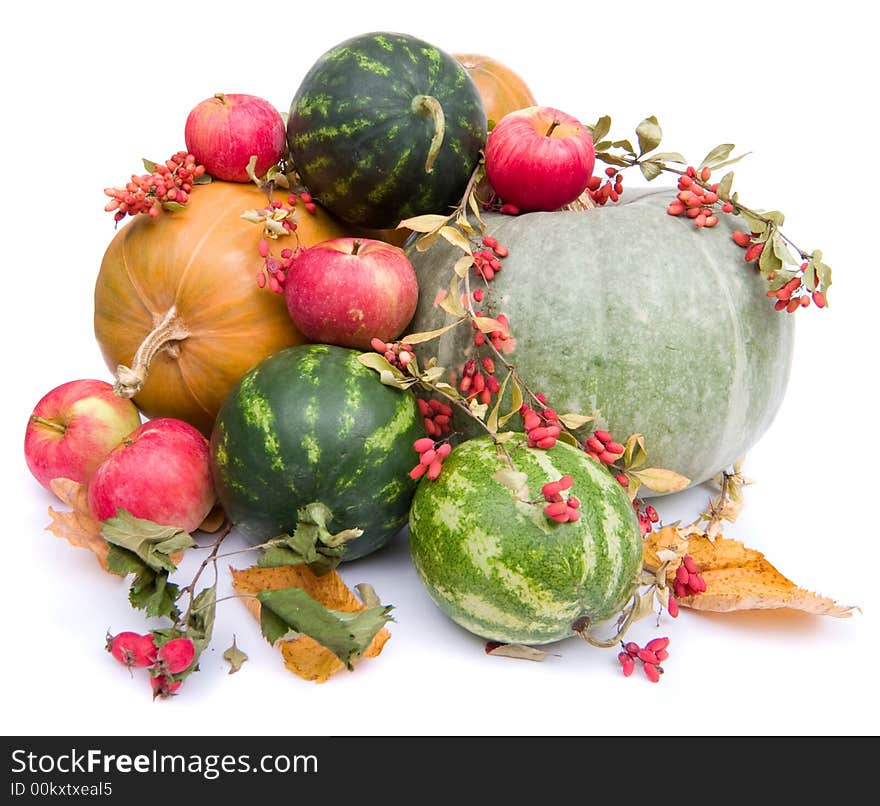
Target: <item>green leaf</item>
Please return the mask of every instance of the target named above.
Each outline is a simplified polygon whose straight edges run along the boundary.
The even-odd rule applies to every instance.
[[[107,542],[124,548],[132,552],[151,568],[157,571],[164,570],[172,573],[177,567],[169,555],[197,545],[191,535],[183,529],[160,525],[148,520],[135,517],[125,509],[118,509],[116,516],[103,520],[101,534]]]
[[[144,562],[137,557],[133,552],[111,544],[108,551],[107,560],[108,571],[119,576],[125,576],[135,573],[140,573],[146,566]]]
[[[783,265],[799,265],[798,259],[791,251],[785,240],[777,230],[775,229],[771,238],[771,243],[773,251]]]
[[[379,372],[388,371],[399,376],[401,380],[404,377],[397,368],[390,364],[384,356],[376,352],[371,351],[362,353],[358,357],[358,362],[368,368]]]
[[[687,164],[685,157],[678,152],[671,152],[660,152],[652,156],[652,160],[658,162],[670,162],[680,164]]]
[[[155,173],[158,166],[156,162],[143,158],[142,163],[146,171],[151,174]]]
[[[504,426],[509,420],[512,417],[519,412],[519,410],[523,403],[523,397],[522,390],[514,378],[511,394],[511,405],[509,411],[499,418],[499,427]]]
[[[606,151],[602,151],[597,153],[596,151],[595,158],[607,164],[625,167],[629,167],[630,163],[623,159]]]
[[[212,183],[213,179],[209,174],[205,173],[195,177],[191,180],[193,185],[204,185]]]
[[[723,201],[730,201],[730,194],[734,177],[734,172],[729,172],[724,175],[719,183],[719,186],[717,192],[718,197]]]
[[[712,166],[713,170],[717,170],[730,165],[737,163],[752,152],[748,151],[734,158],[730,159],[717,163]]]
[[[266,638],[271,644],[292,632],[301,635],[308,635],[332,652],[351,670],[354,662],[362,655],[377,633],[391,618],[388,614],[392,608],[388,606],[372,606],[356,612],[343,612],[328,609],[300,588],[287,588],[260,592],[257,597],[261,604],[261,627]]]
[[[507,386],[512,376],[512,371],[509,371],[505,377],[499,389],[495,403],[489,414],[486,423],[488,429],[491,434],[495,434],[499,426],[499,416],[500,406]]]
[[[635,157],[635,151],[630,141],[626,139],[623,139],[612,142],[612,148],[620,148],[624,150],[633,157]]]
[[[439,307],[451,315],[457,318],[465,317],[467,313],[461,302],[460,279],[454,272],[446,296],[439,302]]]
[[[647,161],[640,161],[638,164],[641,171],[645,178],[649,181],[651,181],[661,175],[662,169],[654,161],[651,160]]]
[[[230,664],[229,674],[233,674],[240,670],[242,666],[248,659],[248,655],[246,654],[237,647],[235,635],[234,634],[232,645],[224,652],[222,657]]]
[[[210,643],[215,622],[217,593],[216,584],[203,589],[194,599],[188,613],[186,624],[186,633],[195,646],[197,658]]]
[[[735,144],[721,144],[712,149],[708,153],[703,159],[698,167],[698,170],[704,167],[715,167],[720,163],[727,159],[735,147]]]
[[[579,448],[581,447],[576,439],[572,434],[567,431],[563,431],[558,437],[558,441],[563,442],[572,446],[572,447]]]
[[[641,121],[636,130],[640,150],[639,157],[653,150],[660,144],[662,137],[662,131],[655,116],[650,116]]]
[[[644,464],[647,459],[647,453],[644,438],[642,434],[637,433],[632,435],[626,440],[623,458],[623,464],[626,469],[634,468]]]
[[[175,201],[164,201],[161,203],[162,209],[163,209],[169,212],[178,212],[187,209],[185,205]]]
[[[145,565],[141,573],[137,574],[129,590],[129,601],[132,607],[145,610],[147,617],[166,617],[175,622],[180,616],[180,612],[175,605],[180,596],[180,590],[176,584],[168,582],[168,572],[156,572]]]
[[[760,214],[765,218],[769,220],[778,227],[782,227],[784,224],[785,218],[784,214],[779,211],[767,211]]]
[[[509,337],[509,330],[508,326],[494,318],[477,316],[473,320],[479,330],[485,333],[501,332],[504,338]]]
[[[759,269],[762,275],[766,276],[772,272],[775,273],[779,271],[783,268],[783,262],[777,255],[771,245],[770,249],[765,246],[758,260]]]
[[[744,218],[749,226],[750,232],[759,234],[763,233],[767,230],[768,224],[761,219],[745,211],[740,211],[740,215]]]
[[[610,116],[605,115],[599,118],[597,122],[591,126],[588,126],[594,144],[599,143],[607,135],[610,130],[612,121]]]
[[[257,564],[261,567],[270,567],[306,564],[317,576],[326,573],[337,566],[344,555],[346,543],[363,535],[363,529],[344,529],[337,533],[330,533],[328,526],[333,517],[331,511],[322,502],[313,502],[300,509],[297,514],[298,520],[292,535],[283,535],[273,539],[258,560]]]
[[[467,274],[469,269],[474,263],[474,259],[472,255],[464,255],[455,262],[453,269],[455,274],[460,278],[464,278]]]

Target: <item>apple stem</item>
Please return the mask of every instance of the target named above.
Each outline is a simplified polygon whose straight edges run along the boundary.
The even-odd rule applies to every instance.
[[[554,119],[550,126],[545,134],[548,138],[560,123],[559,119]]]
[[[114,392],[121,397],[131,398],[140,391],[145,381],[150,364],[157,354],[164,349],[173,352],[176,347],[176,342],[182,341],[191,334],[178,316],[175,306],[171,306],[141,343],[134,356],[131,368],[121,364],[117,366],[114,385]]]
[[[66,426],[56,422],[51,421],[36,415],[31,415],[31,421],[56,430],[62,433],[66,433]]]
[[[425,167],[426,173],[432,173],[435,162],[439,154],[445,134],[445,116],[441,104],[435,97],[426,95],[418,95],[413,98],[411,106],[413,112],[424,117],[431,116],[434,126],[434,133],[429,146]]]
[[[224,93],[215,93],[214,98],[218,100],[221,104],[225,105],[226,103],[226,97]]]
[[[360,248],[361,244],[360,240],[355,239],[353,243],[351,254],[353,255],[357,255]]]

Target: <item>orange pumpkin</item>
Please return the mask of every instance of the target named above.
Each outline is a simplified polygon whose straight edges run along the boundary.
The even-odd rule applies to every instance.
[[[475,83],[484,104],[490,125],[498,122],[507,113],[538,104],[525,81],[513,70],[488,56],[469,53],[453,55],[467,71]]]
[[[143,215],[128,221],[115,235],[103,257],[94,292],[94,332],[107,365],[116,375],[116,393],[130,397],[147,417],[165,416],[182,419],[208,435],[222,400],[248,369],[275,351],[304,342],[290,319],[283,296],[258,287],[255,279],[263,263],[257,248],[264,228],[241,217],[245,211],[263,209],[267,195],[253,184],[216,181],[196,188],[186,208],[151,219]],[[302,246],[347,234],[340,225],[319,207],[316,215],[297,211],[297,235]],[[293,235],[278,240],[277,249],[296,245]]]

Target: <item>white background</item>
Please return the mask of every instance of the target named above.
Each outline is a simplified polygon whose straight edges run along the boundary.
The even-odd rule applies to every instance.
[[[877,729],[878,616],[875,394],[876,236],[872,198],[877,127],[875,44],[857,3],[608,3],[592,14],[592,4],[556,3],[522,13],[514,2],[337,4],[152,3],[25,3],[6,5],[3,15],[4,122],[2,126],[3,338],[7,377],[2,398],[3,571],[0,580],[2,730],[10,735],[69,734],[561,734],[874,734]],[[302,76],[320,54],[346,37],[373,30],[407,31],[452,52],[486,52],[522,74],[541,104],[556,106],[589,122],[610,113],[617,135],[630,137],[639,120],[654,113],[664,128],[664,149],[681,151],[695,162],[721,141],[753,153],[735,168],[743,202],[787,213],[786,232],[807,249],[821,248],[835,272],[830,309],[800,311],[793,371],[786,399],[770,430],[747,458],[745,472],[758,482],[747,490],[746,513],[726,533],[763,552],[791,581],[862,610],[847,621],[792,613],[694,614],[634,627],[636,641],[664,633],[672,640],[661,683],[622,676],[613,653],[570,640],[551,647],[558,655],[541,664],[485,656],[481,642],[445,620],[420,587],[403,542],[341,570],[350,585],[368,580],[396,610],[391,639],[382,655],[319,686],[290,675],[238,602],[220,603],[213,646],[176,699],[153,702],[144,670],[133,678],[102,649],[105,630],[146,629],[141,614],[128,607],[125,582],[102,573],[92,557],[45,532],[52,498],[30,476],[23,460],[22,437],[30,409],[47,390],[72,378],[110,378],[92,335],[92,291],[101,257],[114,232],[101,190],[140,171],[140,158],[163,159],[183,146],[183,120],[194,104],[218,91],[260,94],[285,112]],[[699,488],[657,503],[663,520],[694,519],[711,492]],[[231,677],[221,656],[235,634],[251,660]]]

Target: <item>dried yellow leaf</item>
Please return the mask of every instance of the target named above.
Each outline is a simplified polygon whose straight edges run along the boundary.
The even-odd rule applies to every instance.
[[[793,609],[813,614],[849,618],[856,607],[839,605],[833,600],[801,588],[778,571],[761,552],[745,547],[741,542],[718,535],[714,540],[704,535],[692,535],[687,542],[687,552],[700,568],[700,573],[708,588],[701,594],[680,599],[680,605],[697,610],[716,612],[764,609]],[[670,585],[675,572],[674,564],[670,564]]]
[[[109,544],[101,535],[101,523],[92,516],[89,506],[86,486],[70,479],[57,478],[50,481],[50,490],[65,504],[70,507],[71,511],[59,511],[49,506],[48,511],[51,520],[45,529],[56,536],[64,539],[74,546],[88,549],[94,553],[102,568],[107,571],[107,557],[109,550]]]
[[[364,605],[347,586],[337,571],[333,570],[320,576],[316,575],[305,565],[261,568],[256,565],[246,569],[230,568],[234,590],[238,593],[253,596],[262,591],[299,587],[329,609],[346,612],[355,612],[365,609]],[[276,643],[288,669],[304,679],[320,683],[326,682],[332,675],[346,668],[337,656],[309,636],[300,636],[292,639],[282,639]],[[387,628],[382,628],[375,636],[362,657],[377,657],[391,635]],[[244,598],[244,602],[251,614],[259,621],[261,604],[254,598]]]

